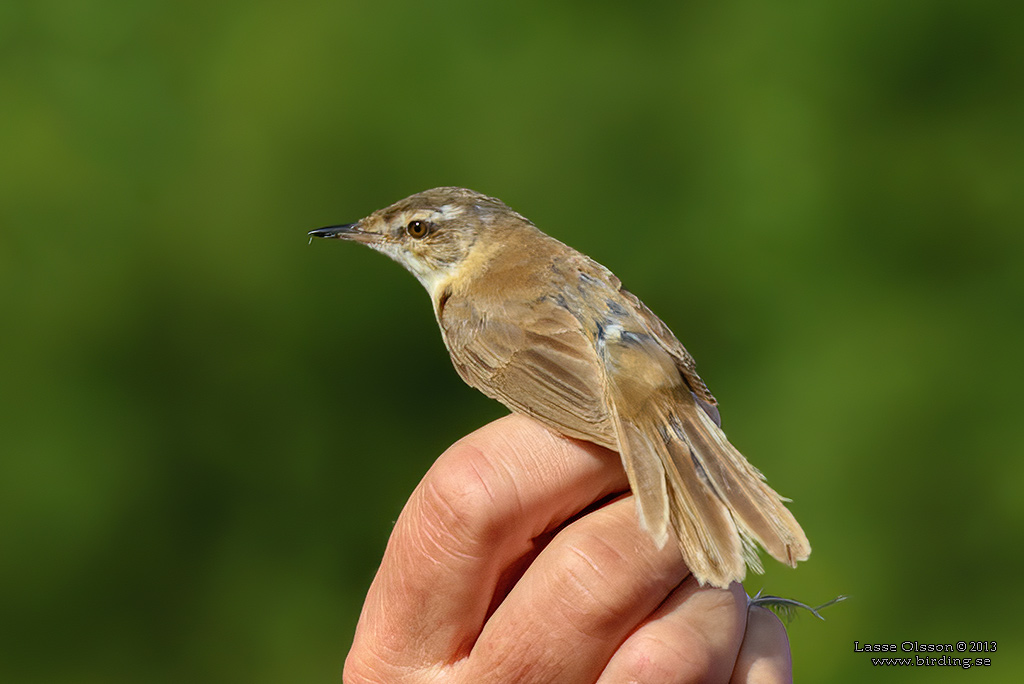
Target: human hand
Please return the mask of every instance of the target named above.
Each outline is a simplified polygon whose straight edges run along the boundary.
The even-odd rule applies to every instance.
[[[486,426],[457,442],[435,462],[413,493],[397,521],[379,569],[366,598],[345,667],[344,682],[432,683],[529,682],[784,682],[792,680],[788,638],[779,620],[767,610],[747,607],[747,597],[739,583],[725,590],[696,585],[674,544],[658,549],[648,534],[639,529],[632,496],[616,496],[629,490],[618,455],[595,445],[558,436],[530,418],[512,414]]]

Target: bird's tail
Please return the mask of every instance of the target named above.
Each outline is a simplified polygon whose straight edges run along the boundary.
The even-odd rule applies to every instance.
[[[620,452],[635,495],[642,523],[660,543],[665,543],[671,532],[676,538],[690,570],[700,583],[721,587],[744,579],[747,564],[758,573],[762,571],[756,548],[759,543],[772,557],[791,566],[808,557],[811,549],[804,532],[779,495],[767,485],[764,478],[727,439],[719,427],[683,388],[677,388],[673,402],[656,396],[639,406],[628,403],[616,405],[616,418]],[[617,409],[623,405],[631,408],[627,416]]]

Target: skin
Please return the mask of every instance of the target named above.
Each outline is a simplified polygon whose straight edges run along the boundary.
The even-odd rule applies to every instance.
[[[638,533],[636,512],[617,454],[594,444],[558,436],[531,418],[513,414],[486,426],[457,442],[436,461],[409,499],[396,524],[379,569],[367,596],[343,673],[346,684],[370,682],[408,683],[551,682],[792,682],[788,638],[778,618],[762,608],[747,608],[747,596],[738,582],[725,589],[698,586],[672,545],[659,548],[648,535]]]

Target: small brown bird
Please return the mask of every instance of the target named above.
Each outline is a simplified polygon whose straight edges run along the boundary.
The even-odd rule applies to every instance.
[[[310,236],[358,241],[393,258],[414,274],[429,292],[440,329],[456,369],[465,382],[517,412],[532,416],[557,432],[618,451],[636,500],[641,524],[662,546],[673,534],[692,573],[700,583],[723,587],[744,578],[747,564],[761,572],[755,541],[776,559],[792,566],[809,556],[811,546],[798,523],[760,473],[731,444],[720,429],[716,401],[696,371],[694,360],[665,324],[602,265],[545,234],[499,200],[464,188],[441,187],[414,194],[355,223],[312,230]]]

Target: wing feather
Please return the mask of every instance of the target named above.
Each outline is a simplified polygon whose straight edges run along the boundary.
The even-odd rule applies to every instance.
[[[645,326],[662,347],[674,358],[676,365],[690,389],[699,400],[711,406],[717,406],[717,401],[696,371],[696,362],[692,356],[661,319],[655,314],[637,297],[631,292],[622,287],[620,282],[620,293],[632,306],[639,318],[643,321]]]
[[[481,307],[467,298],[452,296],[438,316],[454,366],[465,382],[514,410],[537,418],[562,433],[614,449],[618,447],[605,400],[605,377],[593,345],[574,316],[555,301],[544,300],[527,304],[505,301]]]

